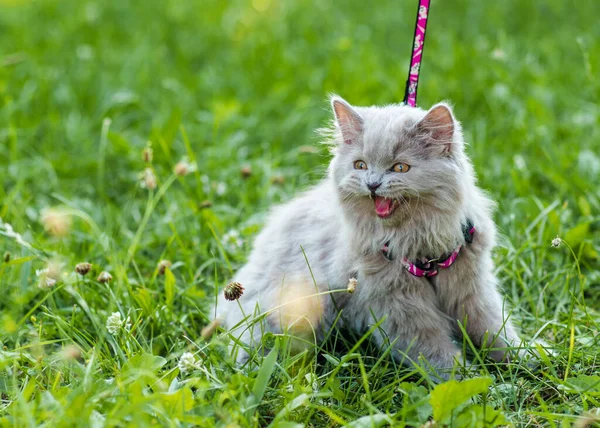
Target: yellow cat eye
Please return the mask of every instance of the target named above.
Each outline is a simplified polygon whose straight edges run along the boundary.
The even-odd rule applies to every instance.
[[[392,167],[392,171],[400,173],[405,173],[409,171],[411,167],[408,164],[404,163],[397,163]]]
[[[354,162],[354,169],[363,170],[368,170],[367,165],[364,161],[360,160],[358,160]]]

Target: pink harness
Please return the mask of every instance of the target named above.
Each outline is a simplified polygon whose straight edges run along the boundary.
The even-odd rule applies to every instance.
[[[402,260],[402,263],[409,273],[418,277],[431,277],[436,276],[441,268],[448,268],[454,263],[463,247],[462,243],[455,250],[451,252],[449,256],[447,254],[437,258],[424,258],[421,260],[414,263],[410,262],[405,256]],[[476,230],[471,221],[468,220],[466,225],[463,226],[463,232],[465,243],[472,243],[474,234]],[[393,260],[392,259],[389,249],[389,243],[386,243],[381,250],[383,255],[389,260]]]

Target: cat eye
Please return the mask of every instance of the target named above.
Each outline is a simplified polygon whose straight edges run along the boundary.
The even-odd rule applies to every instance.
[[[354,169],[363,170],[368,170],[367,165],[364,161],[360,160],[358,160],[354,162]]]
[[[394,172],[401,173],[405,173],[409,171],[411,167],[408,164],[404,163],[397,163],[390,169]]]

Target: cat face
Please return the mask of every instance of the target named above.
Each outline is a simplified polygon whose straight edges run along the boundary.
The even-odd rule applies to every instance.
[[[449,210],[455,209],[462,199],[461,184],[470,167],[464,156],[460,125],[455,120],[449,105],[438,104],[426,112],[421,109],[398,105],[382,107],[353,107],[339,97],[332,100],[336,126],[336,147],[330,169],[344,208],[352,214],[393,225],[403,221],[412,215],[423,215],[422,209]]]

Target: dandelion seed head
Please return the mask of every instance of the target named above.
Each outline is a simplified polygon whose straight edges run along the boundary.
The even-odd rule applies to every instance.
[[[232,281],[234,282],[230,282],[225,288],[224,291],[224,295],[225,299],[229,301],[233,301],[237,300],[241,297],[242,297],[244,291],[244,287],[238,282]]]
[[[206,326],[201,330],[201,337],[206,340],[210,339],[216,331],[222,322],[218,319],[215,319]]]
[[[41,221],[46,231],[50,234],[57,237],[64,237],[69,234],[72,223],[71,215],[64,210],[59,208],[47,208],[42,210],[41,215]]]
[[[241,168],[240,173],[242,177],[243,178],[245,179],[250,177],[252,174],[252,170],[250,166],[245,166]]]
[[[204,200],[199,204],[199,208],[202,209],[210,208],[212,206],[212,202],[209,200]]]
[[[347,292],[350,293],[354,293],[356,289],[357,283],[358,283],[356,278],[350,278],[348,282],[347,288]]]
[[[162,260],[157,264],[158,275],[164,275],[167,268],[169,268],[173,265],[172,264],[169,260]]]
[[[551,242],[551,246],[554,248],[556,248],[560,247],[562,240],[560,237],[556,236]]]
[[[300,352],[306,349],[309,343],[314,340],[314,329],[318,324],[323,313],[324,303],[322,298],[317,291],[311,278],[303,276],[293,276],[285,279],[285,283],[276,296],[276,309],[269,316],[269,321],[281,326],[283,330],[289,333],[294,337],[291,342],[290,345],[293,352]]]
[[[281,175],[276,176],[272,177],[271,182],[276,185],[283,185],[285,182],[285,177]]]
[[[148,141],[146,146],[142,152],[142,158],[145,163],[152,163],[153,159],[153,150],[151,146],[151,142],[149,141]]]
[[[102,271],[99,275],[97,279],[98,282],[102,283],[106,283],[111,282],[113,278],[111,274],[110,273],[106,271]]]
[[[80,348],[73,344],[71,344],[63,348],[60,354],[65,360],[76,360],[82,357],[82,354]]]
[[[83,262],[76,265],[75,270],[76,273],[82,276],[84,276],[88,273],[89,273],[92,267],[93,266],[89,263],[87,262]]]

